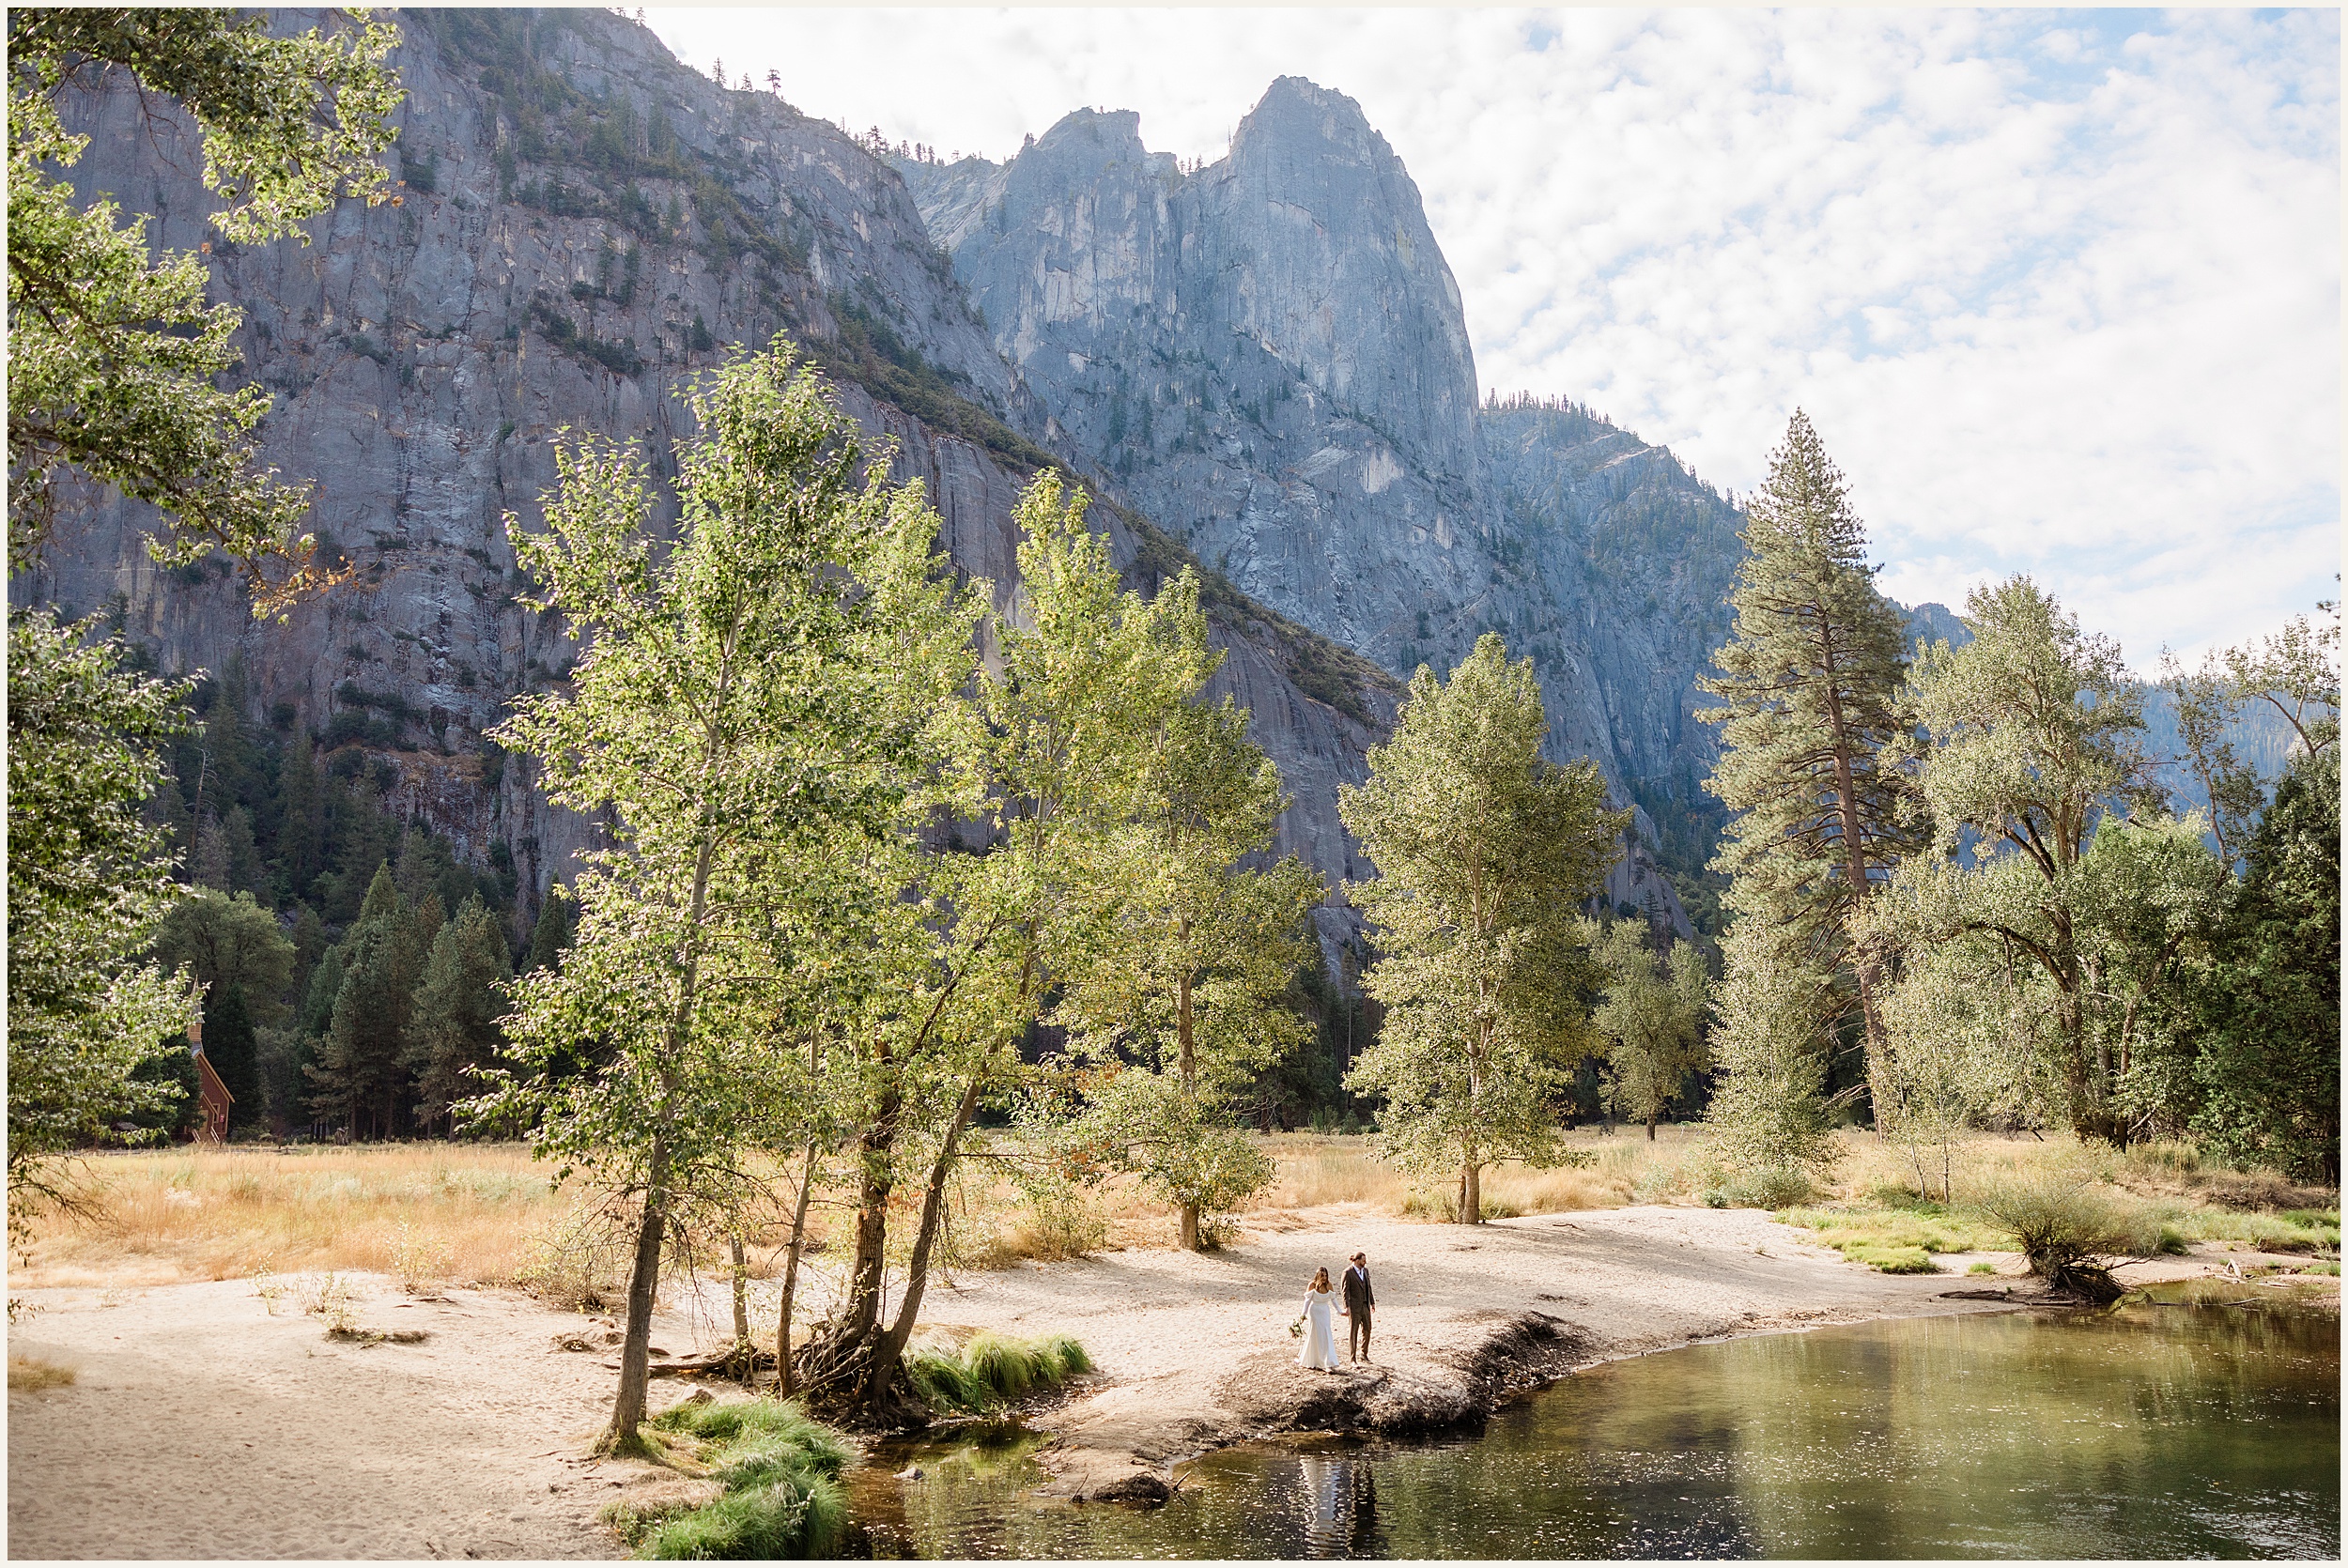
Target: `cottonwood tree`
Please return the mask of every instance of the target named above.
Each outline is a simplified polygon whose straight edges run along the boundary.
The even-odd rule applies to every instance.
[[[1800,988],[1800,994],[1835,1002],[1814,1019],[1828,1029],[1855,1008],[1861,1022],[1871,1087],[1881,1076],[1883,1043],[1874,961],[1851,945],[1848,924],[1870,892],[1923,838],[1903,805],[1900,776],[1890,763],[1908,730],[1899,706],[1905,621],[1875,587],[1862,526],[1850,506],[1846,485],[1805,416],[1797,410],[1740,534],[1749,548],[1730,597],[1737,613],[1733,639],[1713,656],[1720,674],[1698,683],[1722,704],[1696,716],[1721,728],[1721,756],[1707,787],[1734,812],[1711,868],[1733,879],[1724,901],[1736,917],[1774,928],[1769,950],[1835,980],[1831,991]]]
[[[1423,667],[1413,679],[1390,741],[1370,750],[1367,782],[1339,789],[1339,814],[1379,873],[1373,882],[1348,884],[1349,897],[1370,917],[1379,951],[1364,984],[1387,1009],[1381,1037],[1345,1081],[1357,1093],[1383,1095],[1382,1155],[1417,1172],[1457,1171],[1459,1222],[1481,1222],[1480,1172],[1506,1157],[1548,1165],[1562,1157],[1551,1099],[1591,1043],[1583,999],[1598,979],[1576,938],[1575,907],[1599,888],[1629,814],[1606,810],[1604,780],[1588,761],[1559,768],[1538,756],[1546,723],[1530,659],[1510,666],[1500,638],[1487,633],[1446,683]]]
[[[1199,689],[1214,667],[1194,574],[1184,573],[1150,600],[1121,589],[1104,540],[1085,527],[1086,500],[1048,469],[1033,482],[1017,506],[1019,589],[1012,611],[991,625],[999,658],[981,669],[964,760],[979,792],[970,805],[996,840],[983,855],[930,851],[908,871],[920,897],[927,944],[905,932],[899,948],[912,960],[896,990],[904,1003],[861,1066],[873,1088],[853,1151],[858,1190],[856,1238],[845,1299],[826,1332],[801,1355],[801,1381],[820,1396],[873,1417],[891,1408],[904,1348],[919,1316],[963,1139],[983,1099],[1009,1084],[1018,1066],[1017,1050],[1064,976],[1080,971],[1111,930],[1140,871],[1129,857],[1160,725]],[[919,1171],[920,1195],[897,1313],[883,1324],[880,1300],[898,1183]],[[909,1145],[919,1143],[919,1162],[907,1168]]]
[[[249,564],[304,551],[295,530],[306,500],[258,469],[248,436],[269,401],[264,389],[222,390],[239,313],[205,304],[206,268],[195,254],[149,254],[142,218],[124,223],[112,202],[79,203],[51,170],[75,163],[87,141],[64,130],[62,99],[116,78],[187,108],[204,137],[207,186],[224,199],[213,222],[230,238],[251,243],[286,234],[344,192],[377,199],[397,85],[381,64],[397,35],[385,24],[271,38],[266,18],[215,10],[15,9],[8,12],[8,417],[9,559],[12,573],[36,563],[52,531],[57,480],[70,473],[155,504],[167,527],[149,550],[173,564],[221,546]],[[137,805],[160,777],[150,748],[181,722],[187,689],[132,676],[92,620],[61,624],[52,610],[32,606],[9,609],[9,1188],[12,1224],[45,1159],[108,1119],[155,1103],[159,1093],[130,1079],[159,1036],[178,1033],[191,1017],[188,995],[137,958],[172,893],[156,867],[158,838],[139,825]]]
[[[773,961],[762,911],[777,854],[834,835],[869,838],[888,831],[918,779],[935,712],[969,676],[971,619],[963,595],[933,574],[936,520],[917,485],[889,486],[885,454],[867,448],[817,375],[780,339],[767,353],[736,357],[688,395],[697,433],[676,444],[677,541],[657,554],[643,460],[617,444],[579,438],[565,448],[541,535],[510,524],[521,562],[545,588],[534,607],[561,610],[587,639],[569,689],[518,698],[500,742],[537,758],[553,801],[614,822],[611,847],[590,853],[575,884],[578,930],[559,969],[537,968],[516,983],[506,1028],[520,1067],[485,1113],[521,1113],[537,1124],[537,1149],[639,1204],[619,1388],[602,1449],[641,1445],[651,1315],[667,1225],[707,1181],[727,1177],[749,1134],[741,1042]],[[599,1069],[557,1079],[545,1069],[593,1046]]]
[[[1701,951],[1690,943],[1675,943],[1665,955],[1653,950],[1646,925],[1619,920],[1607,927],[1584,919],[1580,937],[1601,971],[1602,998],[1592,1015],[1596,1032],[1604,1043],[1607,1101],[1614,1115],[1645,1125],[1651,1141],[1663,1111],[1691,1073],[1709,1066],[1705,1032],[1709,984]]]
[[[1919,654],[1910,699],[1921,734],[1915,785],[1937,822],[1936,853],[1901,883],[1906,947],[1970,932],[1996,937],[2001,953],[2047,986],[2054,1018],[2052,1048],[2069,1124],[2082,1135],[2124,1143],[2131,1133],[2120,1095],[2133,1022],[2143,998],[2118,985],[2113,960],[2142,915],[2127,903],[2165,905],[2152,967],[2170,961],[2217,886],[2215,856],[2173,857],[2165,870],[2136,875],[2125,833],[2108,840],[2097,829],[2109,817],[2158,822],[2163,802],[2142,746],[2141,692],[2110,639],[2082,633],[2076,620],[2025,576],[1969,593],[1966,620],[1975,638],[1961,649],[1940,643]],[[1957,865],[1961,835],[1974,836],[1971,866]],[[2159,885],[2122,889],[2129,876]]]
[[[119,645],[61,635],[45,611],[11,612],[8,685],[8,1202],[12,1234],[25,1222],[28,1204],[59,1195],[47,1161],[118,1117],[162,1108],[173,1092],[131,1079],[162,1038],[183,1034],[198,1015],[193,985],[138,959],[174,891],[162,861],[162,834],[141,821],[140,807],[162,773],[150,748],[180,723],[186,688],[124,673]]]
[[[1307,1028],[1285,1000],[1294,971],[1306,957],[1303,917],[1323,892],[1318,872],[1291,856],[1260,869],[1243,864],[1271,847],[1274,821],[1286,805],[1275,765],[1247,738],[1248,715],[1228,698],[1220,705],[1179,704],[1163,718],[1120,858],[1130,872],[1121,912],[1088,964],[1072,976],[1051,1020],[1070,1029],[1079,1052],[1120,1065],[1094,1093],[1086,1129],[1177,1207],[1181,1246],[1199,1251],[1201,1215],[1233,1208],[1271,1181],[1273,1167],[1236,1129],[1235,1106],[1260,1070],[1302,1040]]]
[[[2211,804],[2210,826],[2222,859],[2230,866],[2239,859],[2266,801],[2266,790],[2256,770],[2241,760],[2227,733],[2248,708],[2268,704],[2292,727],[2300,755],[2316,756],[2338,742],[2340,699],[2339,611],[2335,602],[2318,605],[2318,620],[2296,616],[2279,632],[2253,642],[2208,652],[2199,669],[2188,671],[2169,653],[2162,655],[2163,683],[2174,697],[2180,735],[2187,748],[2183,761],[2199,781]]]
[[[190,972],[204,996],[204,1051],[234,1099],[233,1115],[237,1126],[250,1125],[265,1110],[255,1027],[273,1024],[286,1013],[283,997],[291,979],[296,950],[272,914],[257,905],[250,894],[226,895],[205,887],[175,902],[156,930],[155,955],[163,970]]]

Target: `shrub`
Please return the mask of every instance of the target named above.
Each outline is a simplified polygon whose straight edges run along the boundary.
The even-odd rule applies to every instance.
[[[2084,1180],[2051,1173],[2010,1176],[1985,1184],[1970,1196],[1973,1209],[2013,1234],[2034,1272],[2055,1288],[2071,1290],[2101,1302],[2117,1299],[2122,1289],[2109,1278],[2108,1259],[2152,1255],[2160,1246],[2159,1228],[2144,1211],[2123,1205],[2088,1186]]]
[[[1795,1166],[1776,1166],[1734,1173],[1707,1188],[1704,1197],[1710,1207],[1780,1210],[1805,1202],[1813,1196],[1813,1185],[1806,1172]]]
[[[20,1354],[11,1353],[8,1359],[8,1386],[12,1391],[33,1391],[73,1384],[78,1376],[75,1370]]]
[[[568,1311],[602,1307],[620,1298],[630,1249],[629,1226],[621,1218],[598,1207],[581,1207],[551,1222],[533,1229],[525,1240],[523,1260],[515,1271],[515,1282],[550,1306]]]

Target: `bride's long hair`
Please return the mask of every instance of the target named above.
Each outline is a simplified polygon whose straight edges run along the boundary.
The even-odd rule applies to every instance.
[[[1319,1293],[1328,1292],[1332,1287],[1328,1269],[1322,1266],[1317,1271],[1308,1286],[1308,1290]]]

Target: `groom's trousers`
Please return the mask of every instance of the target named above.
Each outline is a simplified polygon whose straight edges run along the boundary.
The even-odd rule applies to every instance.
[[[1367,1360],[1369,1354],[1371,1329],[1371,1316],[1367,1310],[1356,1308],[1351,1314],[1349,1338],[1350,1359]]]

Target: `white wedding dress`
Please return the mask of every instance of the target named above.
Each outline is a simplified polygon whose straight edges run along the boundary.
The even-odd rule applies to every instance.
[[[1305,1327],[1298,1360],[1303,1368],[1336,1370],[1333,1324],[1335,1291],[1308,1291],[1305,1295]]]

